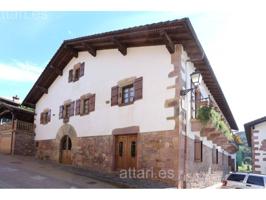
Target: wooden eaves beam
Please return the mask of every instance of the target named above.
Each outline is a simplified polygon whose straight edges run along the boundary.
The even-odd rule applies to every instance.
[[[52,69],[53,71],[54,69],[54,72],[58,75],[62,76],[63,75],[63,71],[52,65],[51,65],[48,67]]]
[[[86,48],[86,49],[92,56],[96,57],[97,53],[97,50],[89,44],[84,42],[84,43],[81,44]]]
[[[71,52],[72,55],[77,58],[78,56],[78,51],[76,49],[69,45],[65,45],[64,48]]]
[[[48,89],[44,87],[37,85],[36,84],[36,88],[42,91],[43,93],[48,94]]]
[[[113,37],[112,40],[114,44],[118,47],[118,49],[122,55],[125,55],[123,56],[127,55],[127,47],[120,42],[117,38]]]
[[[163,39],[167,49],[168,49],[169,53],[171,54],[175,52],[175,46],[173,42],[169,36],[166,31],[162,31],[161,30],[160,35]]]

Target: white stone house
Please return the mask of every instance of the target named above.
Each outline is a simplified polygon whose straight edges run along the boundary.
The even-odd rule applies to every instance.
[[[22,103],[35,108],[36,141],[37,157],[85,168],[110,172],[122,169],[152,169],[156,175],[161,171],[173,172],[173,176],[164,179],[180,187],[203,187],[220,181],[222,176],[234,167],[234,160],[237,147],[229,141],[214,127],[201,127],[196,119],[196,107],[210,101],[220,114],[229,129],[238,129],[236,123],[207,58],[196,36],[189,19],[184,19],[169,21],[88,36],[64,41]],[[199,87],[186,95],[180,95],[180,91],[192,87],[190,74],[196,70],[201,73],[203,80]],[[164,178],[156,176],[148,178]]]

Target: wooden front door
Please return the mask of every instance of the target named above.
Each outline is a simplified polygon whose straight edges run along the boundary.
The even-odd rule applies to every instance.
[[[115,137],[115,159],[116,169],[118,170],[123,169],[136,168],[137,158],[137,135],[120,135]]]
[[[71,151],[72,147],[72,143],[70,137],[66,135],[66,136],[63,137],[61,141],[61,163],[66,164],[72,164],[72,153]]]

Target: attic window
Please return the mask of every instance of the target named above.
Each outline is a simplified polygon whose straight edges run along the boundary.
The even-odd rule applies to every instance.
[[[73,82],[78,81],[80,77],[84,76],[84,70],[85,64],[83,61],[82,63],[78,63],[74,65],[73,69],[69,70],[69,73],[68,82]]]

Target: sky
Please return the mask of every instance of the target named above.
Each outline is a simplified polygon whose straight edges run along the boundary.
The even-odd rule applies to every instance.
[[[243,130],[243,124],[266,115],[266,110],[265,69],[266,65],[264,61],[266,42],[266,30],[264,27],[266,16],[263,12],[250,9],[247,14],[247,10],[209,10],[195,9],[186,9],[177,11],[159,12],[116,12],[112,11],[104,12],[93,11],[87,12],[43,12],[39,11],[31,12],[0,12],[0,96],[8,98],[17,95],[23,100],[40,74],[64,40],[77,37],[150,23],[189,17],[214,71],[226,98],[240,130]]]

